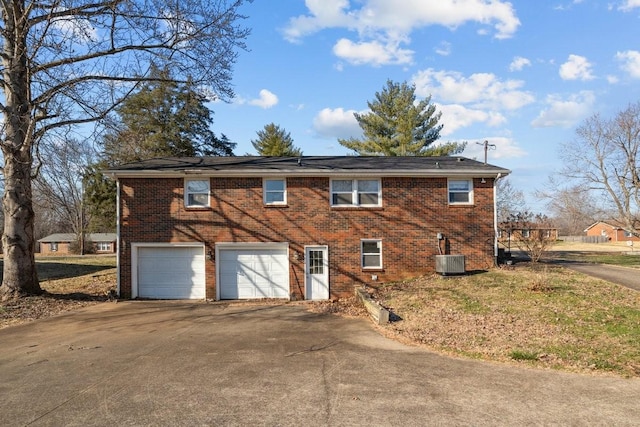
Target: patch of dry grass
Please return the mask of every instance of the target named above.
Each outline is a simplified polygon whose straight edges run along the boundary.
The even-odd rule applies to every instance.
[[[378,286],[375,296],[382,304],[392,310],[401,320],[390,323],[385,329],[393,335],[441,352],[488,360],[522,363],[533,366],[585,372],[612,372],[626,376],[640,376],[640,293],[632,290],[557,267],[547,266],[528,266],[510,270],[497,270],[470,276],[444,278],[434,275],[412,280]]]
[[[0,302],[0,328],[18,324],[41,318],[49,317],[63,312],[106,301],[112,298],[115,293],[116,281],[115,257],[88,257],[50,258],[37,260],[37,266],[42,288],[46,293],[36,296],[31,296]]]

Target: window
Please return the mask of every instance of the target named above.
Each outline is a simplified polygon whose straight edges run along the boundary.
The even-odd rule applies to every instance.
[[[381,206],[381,189],[380,180],[375,179],[373,180],[331,180],[331,206]]]
[[[449,204],[473,204],[473,189],[472,180],[449,180],[448,182]]]
[[[264,204],[269,205],[286,205],[286,179],[264,179],[263,182],[263,198]]]
[[[185,180],[185,206],[190,207],[209,207],[209,180]]]
[[[111,244],[108,242],[97,242],[96,245],[96,250],[99,251],[110,251],[111,249]]]
[[[362,240],[361,242],[362,264],[362,268],[382,268],[382,240]]]
[[[633,233],[629,231],[624,230],[624,237],[628,238],[633,237]]]
[[[469,179],[449,179],[449,204],[456,205],[469,205],[473,203],[473,182]]]
[[[530,236],[530,230],[528,229],[522,229],[521,232],[521,236],[524,238],[529,238]]]
[[[50,250],[51,252],[55,252],[58,251],[58,243],[56,242],[51,242],[50,245]]]

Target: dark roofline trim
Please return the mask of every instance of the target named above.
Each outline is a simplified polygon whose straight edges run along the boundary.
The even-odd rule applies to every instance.
[[[258,177],[271,176],[316,177],[320,176],[337,177],[361,176],[382,177],[468,177],[489,178],[508,175],[510,170],[482,163],[462,157],[444,157],[414,158],[340,156],[287,158],[251,157],[242,157],[154,159],[126,165],[105,171],[111,178],[152,178],[171,177],[184,178],[192,176],[213,177]]]

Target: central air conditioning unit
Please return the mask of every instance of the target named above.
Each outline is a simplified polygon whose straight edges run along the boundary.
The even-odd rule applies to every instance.
[[[465,259],[464,255],[436,255],[436,272],[443,275],[452,274],[465,274]]]

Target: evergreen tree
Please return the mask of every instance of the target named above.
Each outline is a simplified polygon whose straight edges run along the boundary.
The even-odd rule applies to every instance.
[[[87,232],[114,232],[116,229],[116,182],[103,174],[102,170],[108,167],[107,162],[102,161],[88,167],[83,177],[84,193],[84,200],[89,220],[87,227]]]
[[[117,109],[118,121],[114,131],[106,134],[102,142],[105,162],[110,165],[135,161],[157,157],[178,157],[202,155],[233,155],[232,151],[236,144],[229,141],[223,134],[219,139],[210,128],[212,122],[211,111],[205,106],[206,98],[198,92],[191,81],[180,84],[172,80],[167,71],[154,68],[152,72],[152,81],[148,82],[136,93],[132,95]]]
[[[405,83],[395,83],[388,79],[386,85],[381,92],[376,92],[375,100],[368,102],[370,112],[362,114],[353,113],[363,131],[364,138],[339,139],[339,143],[361,155],[410,156],[448,155],[461,152],[466,144],[448,143],[437,146],[431,146],[440,136],[440,132],[443,126],[438,124],[441,117],[441,112],[436,113],[435,105],[432,105],[430,96],[416,103],[415,86]]]
[[[211,111],[205,106],[206,98],[198,92],[191,81],[180,84],[171,80],[169,74],[165,71],[153,68],[151,73],[153,78],[136,93],[127,98],[117,110],[117,125],[111,126],[114,130],[103,137],[102,143],[103,149],[102,160],[88,167],[84,178],[85,192],[85,203],[91,219],[87,229],[93,232],[105,232],[115,230],[116,218],[116,187],[113,181],[104,176],[101,170],[120,164],[158,157],[213,156],[232,156],[235,145],[222,133],[220,138],[209,128],[212,123]]]
[[[301,149],[297,148],[293,145],[293,140],[288,132],[273,123],[270,123],[264,127],[264,129],[257,132],[258,138],[257,140],[252,140],[251,143],[259,155],[266,156],[298,156],[302,155]]]

